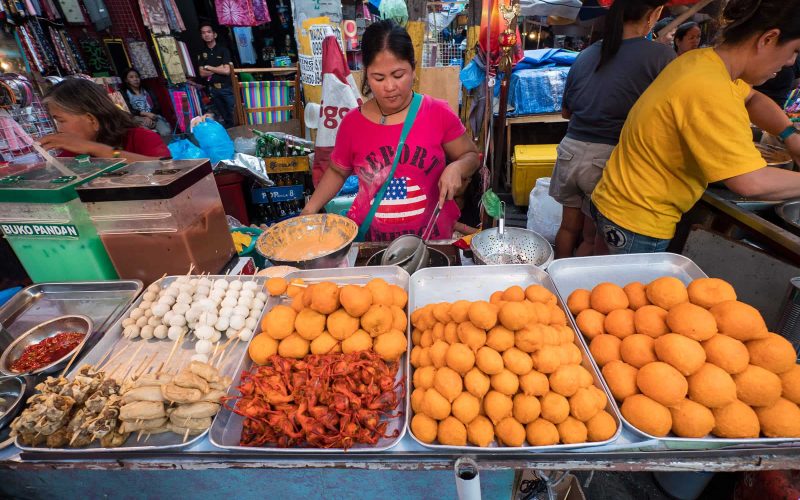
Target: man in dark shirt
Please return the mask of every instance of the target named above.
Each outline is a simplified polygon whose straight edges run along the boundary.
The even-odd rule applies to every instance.
[[[208,87],[212,103],[222,120],[223,125],[227,128],[234,125],[233,113],[234,101],[230,75],[232,58],[229,49],[216,43],[217,35],[213,26],[209,23],[205,23],[200,26],[201,39],[206,43],[206,48],[198,55],[197,60],[201,79]]]

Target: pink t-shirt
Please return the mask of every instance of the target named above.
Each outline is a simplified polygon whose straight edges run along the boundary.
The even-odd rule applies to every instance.
[[[451,111],[446,102],[425,95],[409,135],[394,176],[374,217],[367,239],[373,241],[391,241],[404,234],[421,234],[431,217],[439,198],[438,180],[447,163],[443,146],[461,136],[466,131],[458,116]],[[341,170],[359,177],[359,190],[347,215],[359,225],[365,219],[374,198],[390,172],[403,124],[381,125],[368,120],[359,109],[353,109],[342,120],[331,159]],[[454,201],[447,201],[432,232],[430,239],[446,239],[452,236],[454,225],[460,216],[460,211]]]

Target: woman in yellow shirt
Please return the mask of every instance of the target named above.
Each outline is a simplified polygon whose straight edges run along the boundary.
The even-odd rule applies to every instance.
[[[800,0],[730,0],[724,11],[723,42],[717,47],[691,51],[670,64],[639,99],[626,120],[619,142],[607,164],[601,180],[592,194],[592,213],[596,220],[599,234],[611,253],[639,253],[665,251],[681,217],[699,200],[709,183],[723,181],[729,189],[744,196],[778,200],[800,196],[800,173],[768,167],[753,145],[751,123],[781,138],[796,162],[800,163],[800,132],[772,100],[751,88],[771,78],[784,66],[793,64],[800,50]]]

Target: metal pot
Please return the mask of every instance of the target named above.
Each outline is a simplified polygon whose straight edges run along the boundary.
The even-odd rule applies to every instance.
[[[800,231],[800,199],[795,199],[784,202],[775,208],[777,215],[784,221],[793,227],[796,231]]]
[[[272,226],[261,234],[256,243],[256,251],[274,265],[286,265],[303,269],[313,269],[337,267],[345,260],[358,231],[358,227],[351,219],[335,214],[314,214],[312,215],[303,215],[286,220]],[[289,247],[302,249],[311,245],[319,247],[316,251],[311,247],[306,256],[297,260],[288,259],[282,256]]]

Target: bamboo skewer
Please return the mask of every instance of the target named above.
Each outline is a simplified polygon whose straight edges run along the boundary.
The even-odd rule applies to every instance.
[[[169,364],[179,345],[180,343],[181,345],[187,332],[183,332],[176,340],[168,357],[164,363],[163,362],[163,366],[169,367]]]
[[[134,354],[128,361],[123,370],[123,374],[122,380],[125,381],[125,376],[130,368],[130,366],[133,362],[133,361],[138,355],[144,346],[144,343],[142,343]],[[109,378],[116,373],[122,364],[121,362],[109,376]]]
[[[132,344],[127,344],[107,361],[98,364],[97,373],[101,371],[108,366],[126,351]]]
[[[221,371],[223,364],[224,366],[224,361],[228,353],[234,350],[239,341],[239,340],[238,336],[237,336],[233,345],[229,351],[227,350],[221,355],[218,364],[214,367],[219,371]]]
[[[184,443],[187,441],[189,434],[190,430],[188,427],[185,431],[182,442]]]

